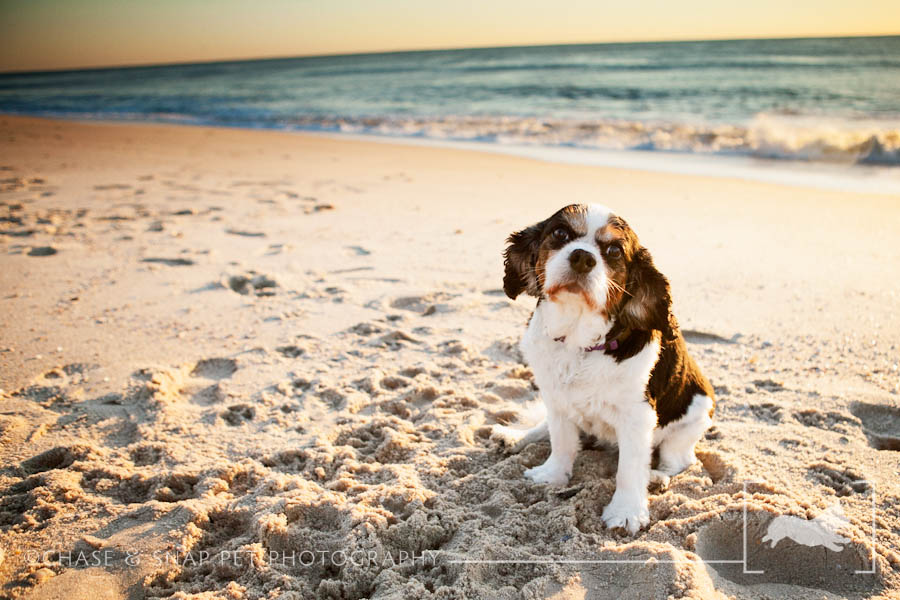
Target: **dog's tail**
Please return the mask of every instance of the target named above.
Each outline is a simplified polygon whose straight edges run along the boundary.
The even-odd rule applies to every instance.
[[[549,439],[549,433],[546,418],[546,411],[543,403],[533,403],[525,407],[520,420],[527,422],[539,422],[530,429],[517,429],[502,425],[493,425],[491,439],[496,440],[512,452],[519,452],[529,444]]]

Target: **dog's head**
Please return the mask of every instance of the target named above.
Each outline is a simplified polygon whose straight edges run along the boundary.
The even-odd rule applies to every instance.
[[[601,205],[568,205],[547,219],[509,236],[505,257],[504,292],[513,299],[523,292],[553,302],[565,303],[578,302],[607,319],[616,319],[620,326],[640,330],[663,329],[668,318],[670,301],[668,280],[654,267],[650,254],[640,243],[636,234],[623,219]]]

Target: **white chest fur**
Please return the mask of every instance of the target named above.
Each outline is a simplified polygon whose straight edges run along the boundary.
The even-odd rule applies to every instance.
[[[651,371],[658,357],[659,345],[654,340],[634,356],[621,362],[601,351],[585,352],[584,348],[601,341],[612,325],[596,313],[578,311],[576,306],[556,303],[542,302],[537,308],[523,337],[521,347],[523,354],[535,375],[535,379],[548,410],[573,423],[582,430],[602,438],[611,438],[612,431],[633,405],[644,400],[645,389]],[[564,336],[566,341],[556,341]]]

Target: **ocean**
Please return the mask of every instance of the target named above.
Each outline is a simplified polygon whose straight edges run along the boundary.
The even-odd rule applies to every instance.
[[[402,137],[432,140],[476,142],[498,146],[715,155],[850,165],[900,166],[900,36],[884,37],[596,44],[404,52],[0,75],[0,112],[66,118],[166,122]]]

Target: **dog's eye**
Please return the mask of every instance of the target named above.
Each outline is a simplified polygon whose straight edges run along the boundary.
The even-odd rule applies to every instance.
[[[561,242],[566,242],[569,238],[569,233],[567,229],[563,227],[557,227],[551,234],[554,240]]]
[[[622,248],[616,244],[612,244],[606,248],[605,253],[606,256],[611,259],[619,259],[622,255]]]

